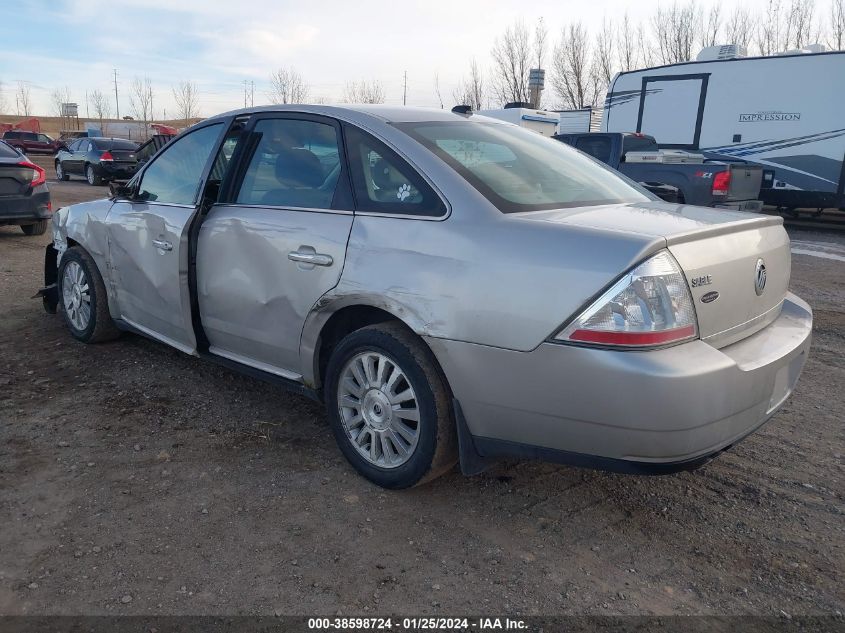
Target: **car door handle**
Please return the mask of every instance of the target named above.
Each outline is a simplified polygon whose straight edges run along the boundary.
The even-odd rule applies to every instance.
[[[333,263],[333,259],[330,255],[311,252],[294,251],[289,253],[288,259],[292,261],[320,266],[331,266]]]
[[[153,240],[152,243],[155,247],[164,251],[172,251],[173,247],[171,243],[167,241],[163,240]]]

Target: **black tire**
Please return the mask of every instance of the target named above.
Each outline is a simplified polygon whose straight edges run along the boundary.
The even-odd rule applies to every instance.
[[[55,168],[57,180],[65,181],[69,181],[69,176],[64,170],[61,165],[61,161],[56,160],[55,164]]]
[[[48,220],[40,220],[32,224],[21,225],[20,227],[24,234],[28,236],[33,236],[42,235],[46,232],[48,225]]]
[[[96,174],[91,164],[87,164],[85,168],[85,174],[87,182],[91,185],[96,186],[103,184],[103,179]]]
[[[325,398],[330,424],[341,452],[359,473],[377,485],[390,489],[402,489],[418,485],[434,479],[451,469],[458,459],[456,429],[448,385],[430,349],[412,332],[402,324],[389,322],[368,326],[346,336],[333,351],[327,367],[325,387]],[[345,429],[338,404],[338,384],[342,370],[350,359],[364,351],[373,351],[384,355],[404,372],[416,394],[420,420],[418,424],[419,438],[411,456],[405,463],[394,468],[381,468],[368,461],[358,453]]]
[[[111,340],[118,337],[121,332],[115,325],[109,313],[107,293],[101,276],[94,261],[89,254],[80,247],[75,246],[68,249],[62,256],[58,271],[58,295],[59,299],[58,308],[66,325],[74,338],[86,343],[96,343]],[[90,304],[90,317],[86,327],[79,329],[73,323],[67,313],[64,298],[64,285],[65,270],[71,262],[77,263],[84,273],[89,290]]]

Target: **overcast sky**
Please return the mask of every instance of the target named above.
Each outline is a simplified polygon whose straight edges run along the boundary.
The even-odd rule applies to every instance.
[[[56,87],[68,85],[84,116],[85,92],[97,89],[114,96],[113,69],[117,69],[121,116],[130,113],[128,87],[133,76],[150,76],[156,91],[155,117],[176,115],[170,86],[185,78],[197,82],[202,116],[207,116],[243,105],[243,80],[255,81],[255,104],[268,103],[269,73],[280,66],[293,66],[307,79],[313,97],[339,100],[347,80],[378,79],[384,87],[387,103],[402,103],[403,72],[408,72],[408,104],[438,106],[433,76],[438,72],[444,101],[450,106],[453,87],[465,73],[473,56],[486,68],[489,64],[491,46],[496,36],[518,18],[532,25],[542,16],[554,41],[565,23],[579,19],[594,29],[605,16],[618,18],[626,11],[634,21],[648,18],[657,7],[657,0],[626,2],[610,0],[559,0],[534,3],[508,0],[301,0],[294,2],[282,0],[2,0],[4,21],[0,43],[0,75],[8,111],[14,111],[14,93],[18,80],[30,82],[35,114],[52,114],[48,92]],[[743,0],[743,4],[754,11],[763,7],[767,0]],[[727,0],[722,3],[726,14],[735,6]],[[714,0],[699,0],[707,8]]]

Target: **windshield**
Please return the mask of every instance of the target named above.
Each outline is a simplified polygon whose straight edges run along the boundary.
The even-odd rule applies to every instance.
[[[651,197],[615,172],[577,152],[563,143],[512,125],[466,121],[449,122],[412,122],[395,125],[445,161],[501,211],[508,213],[605,204],[649,201]]]

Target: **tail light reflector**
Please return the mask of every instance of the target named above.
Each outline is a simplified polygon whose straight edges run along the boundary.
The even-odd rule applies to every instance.
[[[46,174],[45,170],[38,166],[27,161],[19,162],[18,166],[33,170],[32,176],[32,180],[30,184],[33,187],[46,183]]]

